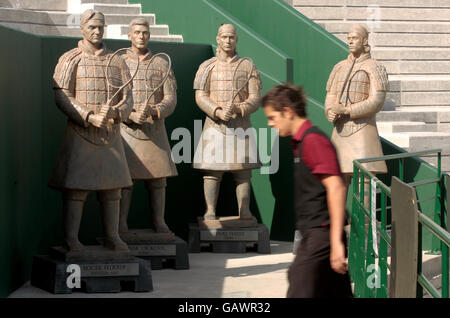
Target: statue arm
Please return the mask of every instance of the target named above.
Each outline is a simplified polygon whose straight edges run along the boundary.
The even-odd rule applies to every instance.
[[[385,100],[386,95],[386,91],[377,91],[374,85],[371,85],[370,90],[369,96],[366,100],[356,103],[350,105],[349,114],[351,119],[355,119],[374,116],[377,113],[383,108]],[[370,79],[373,84],[372,78],[371,79]]]
[[[249,95],[247,99],[242,103],[238,104],[238,113],[240,113],[242,117],[248,116],[258,110],[261,103],[261,93],[260,95],[261,87],[261,83],[259,77],[259,72],[257,76],[253,76],[249,81],[248,86]]]
[[[95,113],[91,110],[90,110],[84,105],[76,100],[70,90],[57,88],[55,90],[55,100],[56,104],[61,111],[69,118],[74,122],[79,125],[85,127],[89,127],[88,119],[89,115]]]
[[[176,91],[177,87],[172,71],[167,80],[163,85],[164,97],[162,101],[155,106],[159,109],[158,115],[159,113],[159,119],[165,118],[169,116],[174,112],[177,102],[177,95]]]
[[[383,107],[386,95],[386,92],[376,92],[367,99],[361,102],[357,103],[351,105],[349,114],[351,119],[355,119],[367,117],[371,117],[380,111]]]
[[[221,108],[214,102],[209,98],[209,93],[203,90],[197,89],[195,94],[196,102],[200,109],[205,112],[208,116],[214,120],[218,120],[218,119],[216,115],[216,111]]]
[[[338,102],[337,100],[337,96],[332,94],[331,92],[328,92],[326,96],[324,108],[325,115],[328,121],[333,122],[334,122],[336,115],[332,110]]]
[[[383,65],[377,64],[371,66],[368,70],[369,77],[370,83],[369,96],[366,100],[350,105],[349,115],[351,119],[355,119],[374,116],[377,113],[383,108],[386,96],[386,92],[389,90],[389,86],[388,75]]]
[[[334,110],[339,103],[336,88],[335,80],[336,76],[340,69],[343,62],[341,62],[335,65],[332,70],[328,79],[326,86],[327,95],[326,96],[324,108],[325,115],[328,121],[334,122],[336,118],[336,114]]]
[[[258,109],[261,104],[261,92],[262,86],[259,71],[255,68],[254,68],[250,79],[248,83],[248,88],[249,96],[245,101],[241,103],[236,105],[236,112],[243,117],[247,116],[253,113],[258,110]]]

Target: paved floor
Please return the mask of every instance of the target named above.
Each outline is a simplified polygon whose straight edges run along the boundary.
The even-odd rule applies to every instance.
[[[29,282],[13,293],[8,297],[15,298],[29,298],[33,297],[48,298],[96,298],[100,297],[157,298],[276,298],[284,298],[287,290],[287,270],[294,257],[292,253],[292,242],[271,241],[271,254],[265,255],[254,253],[239,254],[197,253],[189,254],[190,270],[182,270],[165,269],[152,271],[154,291],[149,293],[135,293],[127,292],[108,294],[89,294],[78,292],[66,295],[55,295],[31,286]]]

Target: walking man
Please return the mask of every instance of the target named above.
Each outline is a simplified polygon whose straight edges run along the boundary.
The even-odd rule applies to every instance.
[[[288,278],[289,286],[287,294],[287,298],[340,297],[352,297],[350,281],[347,271],[346,244],[344,229],[346,190],[340,172],[335,149],[321,130],[311,124],[306,115],[306,100],[301,87],[296,87],[290,84],[285,84],[274,87],[263,96],[263,108],[270,127],[279,129],[280,137],[291,136],[294,154],[294,184],[296,227],[302,234],[302,239],[299,245],[295,258],[288,271]]]

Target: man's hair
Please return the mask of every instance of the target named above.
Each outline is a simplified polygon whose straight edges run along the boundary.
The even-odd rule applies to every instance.
[[[103,14],[99,11],[91,9],[88,9],[81,14],[80,19],[80,25],[82,26],[92,19],[96,19],[102,21],[104,25],[105,23],[105,18]]]
[[[306,96],[301,86],[296,86],[289,83],[285,83],[276,86],[272,88],[263,96],[262,103],[262,108],[269,106],[273,107],[274,110],[278,111],[283,112],[283,107],[288,107],[295,111],[296,114],[301,117],[306,117]]]
[[[131,29],[134,25],[143,25],[149,28],[149,23],[147,19],[140,17],[136,18],[135,18],[130,22],[129,27],[130,31]]]

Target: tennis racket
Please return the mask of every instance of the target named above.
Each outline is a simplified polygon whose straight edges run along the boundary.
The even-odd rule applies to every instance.
[[[254,66],[253,61],[249,58],[242,58],[238,63],[233,73],[232,82],[232,95],[231,101],[227,105],[225,109],[226,112],[232,112],[233,110],[233,105],[234,101],[242,89],[246,87],[252,76],[252,74],[254,70]],[[237,80],[236,76],[240,66],[241,66],[244,61],[249,61],[251,65],[251,69],[246,79],[242,85],[237,89],[234,88],[238,85],[235,85],[235,84]],[[236,113],[232,113],[231,117],[236,119],[237,115]]]
[[[116,108],[115,105],[111,105],[113,101],[120,92],[127,86],[131,83],[137,74],[139,67],[139,56],[132,49],[128,48],[121,48],[110,55],[104,70],[105,74],[107,90],[107,102],[101,107],[100,113],[104,114],[107,116]],[[113,68],[111,64],[113,61],[122,58],[122,56],[128,53],[129,51],[136,56],[137,66],[132,75],[126,82],[121,85],[115,85],[114,81],[114,77]],[[114,119],[109,118],[108,124],[110,125],[114,123]],[[115,90],[115,92],[111,95],[111,90]],[[115,65],[119,64],[117,61]]]

